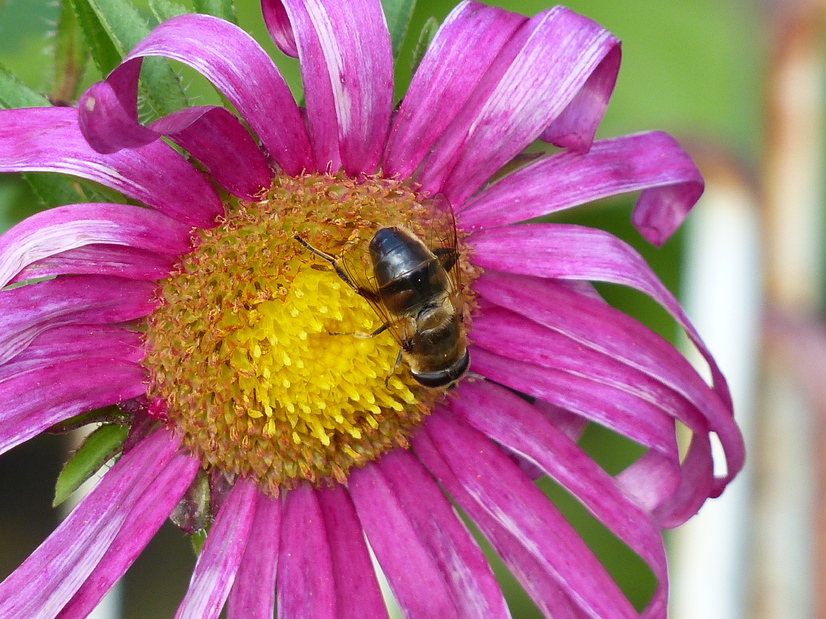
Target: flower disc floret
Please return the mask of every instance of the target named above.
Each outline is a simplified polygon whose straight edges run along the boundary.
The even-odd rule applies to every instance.
[[[184,257],[176,273],[164,282],[162,304],[148,322],[146,364],[151,376],[150,394],[165,401],[170,421],[182,432],[184,443],[209,467],[252,478],[273,495],[303,479],[317,484],[332,480],[344,481],[350,468],[373,460],[396,446],[407,446],[407,437],[420,422],[434,396],[417,386],[404,366],[396,368],[399,345],[387,332],[366,338],[382,324],[381,318],[330,267],[296,240],[295,235],[333,256],[353,245],[353,240],[392,223],[412,224],[424,211],[413,191],[397,181],[373,178],[357,182],[342,176],[309,175],[300,177],[279,176],[261,202],[236,202],[218,227],[200,231],[196,250]]]

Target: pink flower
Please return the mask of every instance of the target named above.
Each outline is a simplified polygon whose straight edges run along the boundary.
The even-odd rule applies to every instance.
[[[513,224],[615,194],[641,191],[632,220],[646,239],[659,246],[670,236],[702,193],[703,181],[690,159],[667,134],[653,132],[593,142],[620,67],[619,41],[596,23],[559,6],[529,18],[474,2],[461,2],[443,24],[394,114],[390,41],[378,0],[264,0],[264,14],[275,43],[301,62],[307,108],[299,108],[275,66],[253,39],[229,22],[190,14],[160,24],[107,79],[86,91],[78,107],[0,111],[0,172],[51,171],[93,180],[145,206],[105,203],[67,205],[39,213],[0,236],[0,446],[4,451],[77,414],[116,403],[134,418],[122,455],[62,524],[0,587],[0,617],[84,617],[120,577],[169,515],[204,508],[213,520],[178,617],[217,617],[226,603],[230,616],[333,617],[387,616],[365,537],[407,617],[506,617],[509,609],[484,556],[449,501],[448,495],[475,523],[545,613],[557,617],[638,617],[637,612],[569,523],[532,481],[541,474],[554,479],[648,564],[659,583],[642,617],[666,617],[667,573],[661,530],[681,524],[723,489],[742,466],[744,453],[725,380],[677,302],[633,249],[605,231],[563,224]],[[398,346],[386,333],[365,340],[347,334],[372,327],[368,305],[328,268],[291,238],[298,234],[316,244],[336,233],[388,225],[379,210],[427,228],[412,212],[435,194],[452,203],[464,250],[462,262],[471,371],[446,398],[418,386],[405,366],[392,368]],[[163,56],[190,65],[210,79],[238,112],[210,106],[187,108],[144,126],[137,123],[137,83],[142,57]],[[668,342],[599,299],[593,280],[630,286],[652,297],[672,315],[707,360],[714,382],[710,388]],[[575,442],[590,420],[641,444],[646,454],[616,477],[603,471]],[[490,183],[493,176],[537,138],[561,147]],[[710,435],[717,435],[726,453],[726,476],[713,476]],[[208,480],[212,499],[202,505],[184,493],[199,480]],[[678,421],[692,432],[687,455],[680,460],[675,432]],[[160,138],[165,136],[190,154],[186,158]]]

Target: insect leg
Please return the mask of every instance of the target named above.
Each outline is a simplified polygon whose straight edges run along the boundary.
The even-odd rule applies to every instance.
[[[380,334],[385,331],[389,327],[388,323],[385,323],[371,333],[367,334],[359,332],[356,332],[354,335],[357,337],[365,339],[374,337]]]
[[[355,286],[343,269],[339,265],[337,259],[331,255],[319,250],[312,246],[298,235],[294,235],[294,238],[307,249],[319,257],[329,262],[333,267],[336,273],[339,277],[341,279],[358,294],[362,294],[362,290]]]
[[[385,377],[385,386],[388,386],[389,382],[389,378],[395,374],[400,366],[402,361],[402,350],[399,350],[394,366],[390,373]]]

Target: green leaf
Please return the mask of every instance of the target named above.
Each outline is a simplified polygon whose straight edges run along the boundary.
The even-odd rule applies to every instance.
[[[129,428],[125,426],[113,425],[103,425],[89,435],[74,455],[64,466],[57,480],[53,506],[59,505],[63,502],[104,465],[117,453],[127,436]]]
[[[28,107],[46,107],[50,106],[49,100],[40,93],[30,88],[21,82],[6,68],[0,65],[0,108],[4,109]]]
[[[235,6],[232,0],[194,0],[195,12],[216,16],[237,25],[237,18]]]
[[[189,13],[191,12],[183,5],[171,0],[150,0],[150,9],[159,22],[162,22],[168,19]]]
[[[79,86],[89,58],[89,52],[75,13],[67,4],[61,4],[56,33],[54,52],[54,67],[55,81],[53,85],[50,99],[57,104],[69,105],[79,97]]]
[[[435,17],[431,16],[426,21],[421,30],[415,47],[413,52],[413,56],[411,65],[413,75],[416,72],[423,58],[431,44],[438,30],[440,25],[438,21]]]
[[[92,51],[92,56],[102,73],[106,75],[117,66],[125,55],[150,32],[147,22],[142,18],[133,5],[126,0],[71,0]],[[178,76],[166,60],[158,58],[148,58],[144,60],[141,76],[141,91],[155,118],[186,107],[188,103]]]
[[[79,189],[79,184],[68,177],[50,173],[25,173],[21,175],[40,202],[47,207],[52,207],[89,201],[81,196]]]
[[[192,534],[190,539],[192,546],[193,551],[196,557],[199,557],[202,551],[208,535],[207,529],[202,529]]]
[[[122,60],[124,52],[118,50],[114,43],[109,37],[88,0],[69,0],[75,13],[78,22],[90,51],[92,59],[102,76],[108,75]]]
[[[52,433],[61,434],[81,428],[90,424],[95,423],[106,425],[128,425],[133,419],[133,415],[126,412],[121,409],[116,405],[111,405],[85,412],[60,422],[48,428],[45,432]]]
[[[398,57],[399,52],[408,31],[409,25],[415,8],[416,0],[381,0],[386,19],[391,37],[393,56],[394,58]]]

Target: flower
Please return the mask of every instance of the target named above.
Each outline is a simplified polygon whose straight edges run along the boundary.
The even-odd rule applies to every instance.
[[[59,527],[0,587],[0,616],[84,617],[134,560],[168,515],[192,530],[211,524],[178,617],[217,617],[226,603],[229,616],[335,617],[387,615],[365,538],[407,617],[504,617],[509,611],[487,561],[447,497],[466,513],[548,616],[637,617],[637,612],[580,537],[532,480],[546,474],[570,493],[649,566],[659,583],[642,616],[666,616],[667,574],[661,531],[689,519],[708,497],[717,496],[742,466],[744,453],[726,385],[712,357],[672,295],[628,245],[600,230],[554,223],[517,223],[618,193],[641,191],[632,219],[645,238],[659,246],[670,236],[699,197],[704,183],[692,162],[671,137],[657,132],[593,141],[621,64],[618,40],[594,22],[559,6],[529,18],[475,2],[461,2],[442,25],[394,115],[390,40],[378,0],[263,1],[268,30],[281,50],[300,59],[307,107],[299,108],[272,62],[254,40],[232,24],[204,15],[183,15],[160,24],[103,82],[93,85],[72,108],[17,109],[0,112],[0,172],[52,171],[94,181],[144,205],[98,203],[66,205],[33,215],[0,238],[0,395],[0,447],[4,451],[80,413],[115,404],[131,423],[119,459]],[[342,276],[349,252],[377,229],[401,221],[421,240],[435,225],[432,204],[447,201],[455,212],[462,258],[441,268],[462,275],[449,309],[464,308],[472,371],[450,392],[422,387],[395,358],[400,346],[388,334],[354,337],[382,326],[365,289],[351,290]],[[246,123],[222,107],[190,107],[143,126],[137,122],[137,81],[143,57],[162,56],[190,65],[210,79]],[[670,313],[707,360],[713,380],[710,388],[669,343],[601,300],[590,281],[624,284],[651,296]],[[646,450],[639,460],[614,477],[599,467],[575,442],[589,420],[628,437]],[[491,182],[493,176],[537,138],[560,147]],[[726,473],[713,476],[710,435],[715,434],[726,452]],[[686,455],[680,459],[677,425],[692,433]]]

